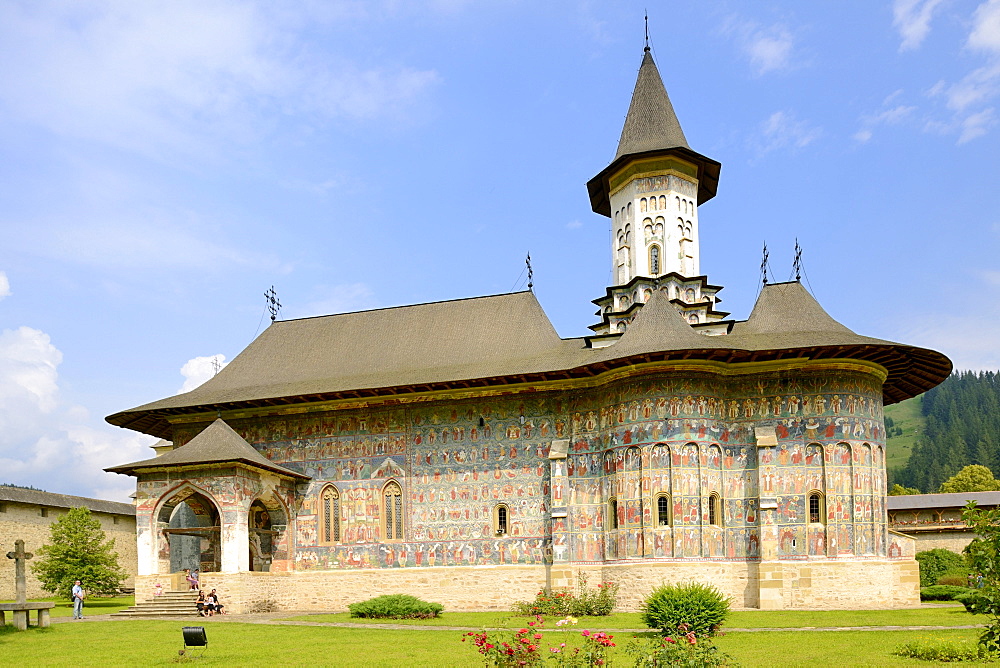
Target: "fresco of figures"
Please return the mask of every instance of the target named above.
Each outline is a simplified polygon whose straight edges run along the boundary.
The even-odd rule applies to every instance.
[[[843,555],[885,557],[887,548],[881,380],[869,373],[830,369],[731,376],[691,372],[683,376],[662,374],[616,381],[598,388],[544,393],[525,398],[485,398],[330,411],[294,417],[233,420],[229,424],[268,459],[313,477],[294,498],[293,567],[300,569],[563,562],[587,563],[633,559],[760,559],[766,541],[780,558],[833,558]],[[773,427],[777,445],[758,446],[755,427]],[[198,433],[198,427],[182,427],[174,435],[179,446]],[[566,457],[549,458],[551,443],[566,440]],[[506,525],[497,527],[498,506],[505,507]],[[397,488],[400,511],[390,503]]]

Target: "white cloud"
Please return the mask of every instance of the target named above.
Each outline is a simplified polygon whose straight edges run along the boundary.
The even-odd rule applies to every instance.
[[[311,299],[302,305],[290,307],[289,311],[282,315],[290,318],[299,318],[350,312],[374,308],[378,305],[371,287],[364,283],[358,282],[331,286],[318,286],[313,289]]]
[[[577,229],[583,226],[582,221],[574,220],[567,223],[566,226],[567,229]]]
[[[900,51],[912,50],[918,48],[929,33],[931,21],[937,8],[943,4],[943,0],[895,0],[893,7],[893,23],[902,38]]]
[[[980,5],[974,13],[973,24],[967,43],[970,48],[1000,53],[1000,0],[989,0]]]
[[[870,140],[876,127],[883,125],[896,125],[911,117],[916,109],[916,106],[903,105],[899,104],[875,113],[867,115],[862,118],[862,128],[853,136],[858,142],[864,143]],[[887,102],[891,101],[898,97],[899,91],[887,98]]]
[[[822,133],[820,128],[811,125],[805,121],[797,119],[793,112],[783,111],[777,111],[765,120],[759,127],[757,135],[751,139],[751,143],[760,155],[774,150],[803,148],[818,138]]]
[[[145,448],[155,439],[132,432],[118,432],[103,423],[93,426],[87,410],[63,401],[59,389],[58,367],[63,357],[45,332],[25,326],[0,332],[0,469],[3,481],[36,486],[50,491],[89,496],[100,492],[101,497],[125,501],[134,488],[133,480],[102,472],[104,467],[144,458],[150,454]]]
[[[299,114],[314,123],[335,119],[405,118],[422,95],[440,79],[435,71],[403,66],[388,67],[359,64],[351,55],[333,56],[310,52],[294,36],[296,29],[322,21],[344,21],[350,11],[332,12],[313,2],[278,7],[265,3],[175,1],[67,3],[39,0],[28,3],[3,3],[0,12],[0,105],[19,119],[61,134],[160,158],[225,156],[229,143],[254,141],[280,124],[277,119]]]
[[[921,321],[902,325],[896,338],[910,344],[939,351],[947,355],[952,361],[955,369],[962,370],[990,370],[997,371],[1000,367],[1000,330],[997,326],[997,318],[976,317],[972,318],[947,314],[936,314]]]
[[[945,108],[950,112],[948,119],[932,118],[925,123],[925,130],[945,134],[958,134],[957,143],[962,144],[987,134],[996,123],[993,105],[1000,92],[1000,0],[988,0],[979,5],[972,16],[970,31],[966,41],[966,48],[983,56],[986,62],[972,70],[956,82],[939,81],[927,91],[929,97],[943,99]]]
[[[771,71],[786,69],[791,66],[795,39],[791,31],[783,25],[761,26],[755,22],[732,18],[723,25],[722,33],[733,37],[741,51],[748,57],[754,73],[759,76]]]
[[[4,271],[0,271],[0,300],[11,295],[12,293],[10,287],[9,279]]]
[[[225,360],[225,356],[221,354],[217,355],[196,357],[189,360],[181,367],[180,372],[185,379],[184,383],[178,391],[179,395],[193,390],[207,381],[228,364]]]

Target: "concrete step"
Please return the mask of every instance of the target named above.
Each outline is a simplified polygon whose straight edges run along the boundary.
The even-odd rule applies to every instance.
[[[117,617],[134,617],[153,618],[158,617],[199,616],[196,607],[198,592],[165,592],[161,596],[157,596],[148,601],[142,602],[111,615]]]

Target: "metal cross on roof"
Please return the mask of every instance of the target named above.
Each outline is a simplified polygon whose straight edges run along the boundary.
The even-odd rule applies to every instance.
[[[526,258],[527,273],[528,277],[527,286],[529,291],[532,291],[533,287],[533,269],[531,264],[530,251]]]
[[[795,250],[793,264],[793,268],[796,282],[801,280],[802,258],[802,249],[796,238],[795,243]]]
[[[764,287],[768,284],[767,271],[767,267],[769,254],[767,248],[765,241],[763,248],[763,254],[761,263],[760,267]]]
[[[264,293],[265,298],[267,302],[267,306],[270,316],[271,321],[274,322],[276,319],[281,307],[281,303],[278,299],[273,284],[269,290]]]

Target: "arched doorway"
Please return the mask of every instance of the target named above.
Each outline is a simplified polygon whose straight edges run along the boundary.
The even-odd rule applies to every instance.
[[[249,570],[254,571],[269,571],[273,557],[275,532],[272,528],[272,521],[271,514],[260,500],[255,500],[251,505],[248,518],[249,526]]]
[[[161,572],[166,566],[172,574],[186,569],[213,572],[221,570],[221,556],[220,514],[216,504],[204,493],[191,486],[186,485],[173,492],[162,505],[157,515],[157,523],[164,538],[159,549]]]

